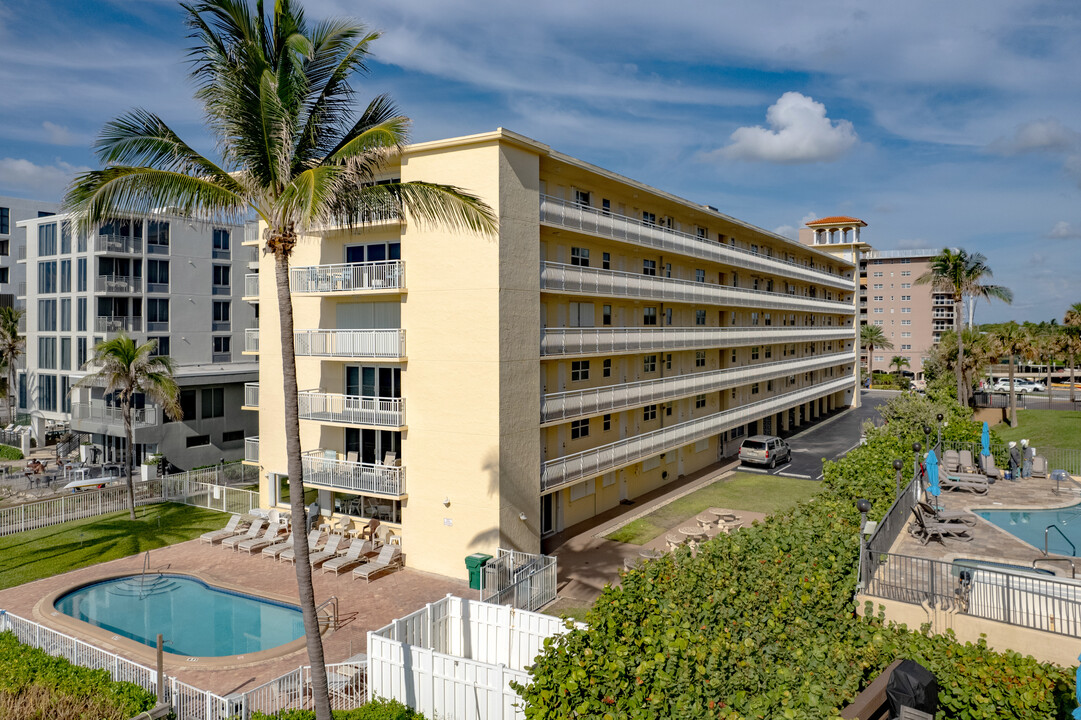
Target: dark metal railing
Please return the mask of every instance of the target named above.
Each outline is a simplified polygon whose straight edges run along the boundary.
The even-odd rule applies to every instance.
[[[917,481],[913,480],[905,487],[886,513],[869,539],[866,546],[869,553],[888,552],[911,518],[911,512],[916,503],[919,486]],[[864,563],[860,580],[864,587],[867,587],[873,567],[871,563]]]
[[[1048,471],[1059,469],[1065,470],[1071,475],[1081,475],[1081,449],[1075,448],[1060,448],[1035,446],[1036,454],[1047,459]],[[969,450],[976,462],[981,451],[981,442],[973,442],[943,441],[943,447],[947,450]],[[1008,468],[1008,446],[1000,444],[992,444],[989,449],[994,457],[999,468]]]

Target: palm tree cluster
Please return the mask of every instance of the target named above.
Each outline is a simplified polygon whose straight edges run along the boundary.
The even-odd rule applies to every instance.
[[[84,231],[115,214],[146,214],[161,206],[202,221],[259,219],[266,253],[273,255],[283,384],[284,426],[292,517],[305,518],[292,309],[288,280],[290,258],[298,238],[334,227],[356,228],[393,213],[417,223],[436,223],[448,228],[488,233],[496,230],[492,211],[476,197],[456,187],[422,182],[376,183],[377,176],[407,143],[408,119],[382,94],[357,111],[350,80],[366,72],[371,45],[380,35],[346,18],[310,23],[301,7],[291,0],[278,0],[265,12],[261,0],[253,10],[247,0],[208,0],[182,4],[193,43],[189,55],[196,99],[201,102],[207,127],[217,141],[218,161],[199,154],[154,113],[138,109],[106,124],[94,148],[104,167],[77,176],[64,199],[67,209],[75,212]],[[305,532],[295,533],[296,574],[312,673],[313,704],[318,720],[330,720],[330,704]]]
[[[16,392],[15,383],[16,368],[19,360],[25,352],[26,339],[19,333],[19,325],[24,314],[23,310],[9,306],[0,308],[0,366],[6,369],[6,382],[5,395],[7,399],[9,415],[9,423],[15,423]]]

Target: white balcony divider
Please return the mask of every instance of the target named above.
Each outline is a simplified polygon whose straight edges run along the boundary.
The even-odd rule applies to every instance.
[[[259,407],[259,382],[254,382],[252,383],[245,383],[244,388],[244,406],[249,407]]]
[[[308,390],[299,392],[299,419],[397,428],[404,426],[404,398],[360,396],[326,393],[315,390]]]
[[[94,252],[103,252],[133,254],[138,254],[142,252],[142,238],[138,237],[134,238],[120,235],[106,234],[98,234],[92,238],[92,248]]]
[[[244,297],[253,297],[257,298],[259,295],[259,273],[249,273],[244,275]]]
[[[259,328],[247,328],[245,331],[245,342],[244,351],[247,352],[258,353],[260,346]]]
[[[97,275],[95,282],[95,290],[101,292],[118,293],[116,292],[130,293],[141,292],[142,279],[131,276],[105,275]]]
[[[337,454],[332,451],[317,449],[303,454],[303,470],[305,482],[361,493],[394,497],[405,495],[405,472],[403,467],[341,460],[331,456]]]
[[[349,330],[302,330],[295,332],[295,353],[299,356],[339,357],[365,357],[399,358],[405,356],[405,331],[400,329],[351,329]]]
[[[107,406],[101,402],[77,402],[72,404],[72,420],[77,421],[81,420],[101,423],[111,426],[123,427],[124,421],[122,408]],[[136,428],[157,426],[159,416],[158,407],[132,408],[132,426]]]
[[[404,261],[391,261],[292,267],[290,271],[290,282],[292,293],[347,293],[370,290],[400,289],[405,287]]]
[[[671,451],[733,428],[762,418],[801,403],[811,401],[834,392],[854,387],[854,378],[843,377],[834,380],[700,418],[695,419],[574,454],[544,462],[541,469],[541,492],[546,493],[603,473],[626,466],[661,453]]]
[[[259,437],[257,436],[245,438],[244,445],[244,460],[248,462],[259,462]]]
[[[761,271],[823,284],[842,289],[853,289],[853,279],[780,258],[759,254],[632,218],[565,201],[551,196],[542,195],[540,199],[540,216],[541,222],[647,247],[704,259],[746,269]]]
[[[852,303],[829,300],[684,280],[549,262],[541,262],[540,286],[542,290],[577,294],[650,299],[693,303],[747,307],[752,309],[812,311],[850,315],[856,313]]]
[[[751,345],[842,340],[855,340],[855,330],[850,326],[802,326],[696,327],[631,327],[545,328],[541,341],[541,356],[562,356],[615,354],[684,349],[740,347]]]
[[[577,391],[550,393],[542,397],[542,423],[561,421],[672,400],[699,394],[724,390],[732,387],[855,362],[853,353],[849,351],[825,355],[796,358],[774,362],[681,375],[645,381],[619,384]]]

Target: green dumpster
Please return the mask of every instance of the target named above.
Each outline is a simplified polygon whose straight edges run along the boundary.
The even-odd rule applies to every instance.
[[[477,590],[481,590],[481,569],[493,556],[482,553],[476,553],[470,555],[465,558],[465,563],[468,571],[469,579],[469,588]]]

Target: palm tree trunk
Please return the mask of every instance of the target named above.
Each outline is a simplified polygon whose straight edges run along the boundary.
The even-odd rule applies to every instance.
[[[868,345],[868,386],[873,385],[873,367],[872,363],[873,357],[872,357],[874,345]]]
[[[1047,380],[1046,387],[1048,395],[1048,408],[1051,409],[1053,404],[1052,373],[1053,354],[1048,356],[1047,375]]]
[[[14,394],[17,392],[14,386],[15,380],[15,375],[13,363],[9,363],[8,386],[9,421],[10,424],[14,424],[15,420],[15,403]]]
[[[1076,399],[1075,386],[1075,371],[1076,355],[1072,352],[1069,356],[1070,368],[1070,382],[1069,399],[1072,406]]]
[[[1017,427],[1016,395],[1014,391],[1014,380],[1015,374],[1014,357],[1012,353],[1009,356],[1009,396],[1010,418],[1010,423],[1011,427]]]
[[[289,275],[288,258],[280,251],[275,253],[275,280],[280,322],[280,338],[283,380],[285,433],[291,510],[293,520],[295,563],[299,601],[302,611],[309,660],[311,667],[312,698],[317,720],[332,720],[324,653],[319,628],[307,538],[306,513],[299,432],[299,401],[295,359],[293,311],[288,281]]]
[[[127,445],[126,454],[126,472],[129,500],[130,520],[136,521],[135,504],[135,498],[133,478],[133,430],[132,426],[130,392],[122,401],[122,407]]]
[[[959,403],[963,406],[967,405],[967,396],[964,390],[963,357],[962,320],[961,314],[962,310],[962,302],[961,297],[957,297],[954,302],[955,316],[955,329],[957,336],[958,352],[956,370],[957,396]]]

